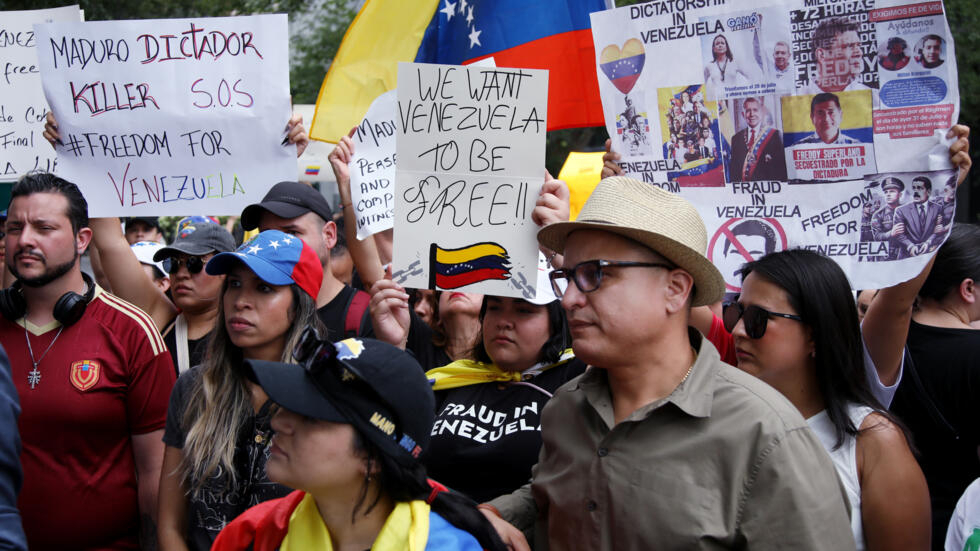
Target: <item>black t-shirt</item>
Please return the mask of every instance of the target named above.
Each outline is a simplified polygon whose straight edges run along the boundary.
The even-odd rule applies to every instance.
[[[530,481],[532,468],[537,462],[542,441],[540,433],[540,413],[550,396],[538,388],[552,394],[565,383],[583,373],[586,364],[576,359],[547,370],[532,379],[518,383],[485,383],[466,386],[436,392],[436,418],[429,447],[423,459],[430,477],[479,502],[485,502],[501,495],[510,493]]]
[[[223,477],[213,476],[205,482],[197,495],[188,495],[186,542],[192,551],[208,551],[221,529],[244,511],[259,503],[284,496],[291,492],[289,488],[269,481],[265,473],[265,465],[268,458],[272,431],[269,424],[272,414],[272,402],[268,401],[257,414],[252,417],[239,429],[233,462],[237,473],[238,488],[232,488]],[[192,390],[202,372],[201,367],[193,367],[179,377],[171,394],[163,440],[166,445],[179,449],[183,448],[189,423],[183,419],[185,409]],[[192,480],[188,485],[195,486]]]
[[[941,328],[919,324],[913,321],[909,330],[908,345],[913,365],[906,361],[903,377],[890,408],[911,430],[914,444],[919,452],[919,462],[927,481],[933,510],[933,542],[942,548],[949,520],[959,498],[971,482],[980,476],[980,461],[977,450],[980,443],[980,413],[977,409],[977,400],[980,395],[980,336],[979,330]],[[935,407],[929,407],[911,372],[913,368]],[[936,409],[945,420],[939,419]]]
[[[424,371],[447,365],[452,362],[444,348],[436,346],[432,341],[432,330],[414,311],[410,311],[410,325],[406,345],[406,349],[414,355]]]
[[[206,352],[207,342],[212,332],[208,332],[205,336],[195,340],[187,339],[189,366],[196,366],[202,364]],[[170,328],[163,337],[165,343],[172,358],[173,364],[178,376],[180,375],[177,355],[176,336],[176,332],[172,323]]]
[[[372,327],[369,308],[365,308],[364,313],[360,321],[356,335],[346,335],[345,330],[347,311],[354,296],[358,291],[346,284],[341,291],[328,303],[317,310],[317,314],[328,331],[328,340],[336,342],[352,336],[372,338],[375,334]]]

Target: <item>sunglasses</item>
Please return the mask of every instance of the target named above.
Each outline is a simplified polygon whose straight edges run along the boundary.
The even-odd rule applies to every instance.
[[[311,376],[312,382],[324,396],[348,395],[356,394],[378,405],[389,412],[395,411],[387,402],[365,379],[356,366],[344,363],[338,360],[339,352],[333,343],[323,338],[315,328],[307,326],[301,334],[292,352],[293,357]],[[364,416],[357,411],[342,400],[331,399],[332,405],[352,418]],[[402,438],[400,419],[392,414],[385,418],[391,421],[392,436],[398,443]]]
[[[180,259],[173,257],[168,257],[162,260],[165,271],[170,274],[176,274],[180,269],[182,265],[186,265],[188,272],[193,275],[201,272],[205,264],[205,260],[201,257],[197,256],[190,256],[185,259]]]
[[[601,285],[605,268],[616,267],[653,267],[671,270],[677,267],[666,263],[657,263],[626,261],[611,261],[598,259],[581,262],[572,268],[555,269],[549,275],[553,290],[556,296],[560,298],[568,287],[569,280],[573,281],[581,292],[588,293],[596,291]]]
[[[797,315],[772,312],[755,305],[747,306],[737,302],[726,303],[723,310],[723,320],[726,331],[732,333],[739,320],[743,321],[744,329],[748,337],[754,339],[762,338],[766,331],[769,317],[779,317],[803,322],[803,318]]]

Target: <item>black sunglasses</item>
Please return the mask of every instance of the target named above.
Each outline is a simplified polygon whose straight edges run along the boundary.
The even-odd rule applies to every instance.
[[[165,271],[170,274],[176,274],[182,265],[186,265],[188,272],[193,275],[201,272],[206,262],[200,256],[190,256],[185,259],[178,259],[174,257],[168,257],[162,260]]]
[[[573,281],[580,291],[584,293],[593,292],[599,288],[602,281],[604,268],[615,267],[650,267],[663,268],[669,270],[675,269],[675,266],[665,263],[657,263],[626,261],[611,261],[598,259],[581,262],[572,268],[555,269],[549,275],[553,290],[557,297],[562,297],[568,286],[568,280]]]
[[[763,337],[766,331],[768,319],[772,317],[781,317],[802,322],[803,318],[797,315],[773,312],[769,311],[758,306],[752,305],[747,307],[736,301],[725,304],[723,311],[723,320],[726,331],[732,333],[739,320],[742,319],[747,336],[753,339],[758,339]]]
[[[357,394],[381,406],[389,412],[395,411],[388,403],[365,379],[356,367],[344,363],[338,360],[339,353],[334,343],[322,338],[318,330],[308,325],[301,334],[292,352],[293,357],[311,376],[313,383],[325,397],[334,395],[339,391],[347,395]],[[360,416],[341,400],[330,400],[333,405],[351,416]],[[400,420],[391,413],[388,419],[394,419],[393,428],[401,438]],[[330,379],[324,379],[325,374]]]

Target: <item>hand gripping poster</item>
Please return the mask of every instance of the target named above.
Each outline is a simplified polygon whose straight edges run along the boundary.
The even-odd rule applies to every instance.
[[[628,175],[684,196],[698,207],[709,233],[708,257],[722,270],[729,292],[740,291],[739,266],[771,252],[802,246],[834,259],[846,272],[854,288],[881,288],[918,275],[928,258],[949,234],[955,209],[956,171],[949,162],[947,132],[958,118],[959,102],[954,48],[941,1],[873,0],[764,0],[751,3],[733,0],[659,0],[591,14],[598,79],[612,149],[621,155],[620,165]]]
[[[36,48],[43,89],[59,128],[57,173],[80,187],[88,201],[90,216],[221,214],[238,214],[246,205],[258,202],[275,182],[296,179],[296,149],[283,143],[290,114],[287,17],[282,14],[215,18],[76,22],[57,22],[34,25]]]

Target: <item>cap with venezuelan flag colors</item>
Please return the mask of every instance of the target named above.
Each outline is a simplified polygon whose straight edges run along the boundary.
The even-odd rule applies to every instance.
[[[206,266],[207,273],[213,275],[227,274],[237,264],[244,264],[258,277],[267,283],[274,285],[286,285],[295,283],[312,297],[316,298],[320,288],[323,272],[318,256],[311,247],[297,237],[275,230],[268,230],[258,234],[255,238],[240,246],[236,251],[220,253],[212,258]]]

